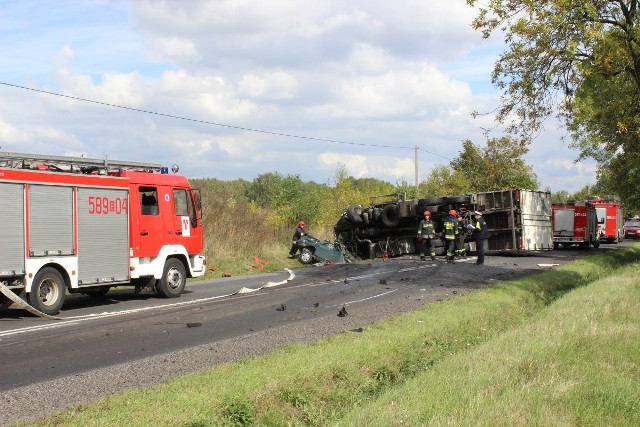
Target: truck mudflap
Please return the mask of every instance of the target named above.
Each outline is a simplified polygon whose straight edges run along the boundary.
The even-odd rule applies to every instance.
[[[20,307],[37,316],[53,320],[63,320],[63,318],[57,316],[53,316],[42,312],[36,309],[30,305],[16,294],[4,284],[0,283],[0,292],[7,298]]]

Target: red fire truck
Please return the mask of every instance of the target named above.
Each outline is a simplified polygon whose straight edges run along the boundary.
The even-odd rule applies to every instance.
[[[596,209],[600,231],[601,239],[609,243],[615,243],[622,242],[624,238],[624,230],[623,232],[624,220],[623,211],[621,203],[607,200],[602,198],[594,198],[589,201]]]
[[[132,285],[138,291],[151,286],[163,297],[178,297],[184,289],[187,277],[201,276],[205,273],[200,192],[191,188],[186,177],[168,173],[168,168],[156,164],[61,156],[48,156],[20,153],[0,152],[0,233],[2,240],[0,247],[0,302],[10,305],[7,290],[21,296],[35,309],[49,315],[57,314],[65,301],[65,292],[102,296],[113,286]]]
[[[600,244],[600,234],[596,209],[589,203],[580,202],[576,203],[571,203],[564,204],[552,204],[552,216],[554,248],[558,248],[559,244],[566,247],[576,244],[583,248],[589,249],[592,246],[597,248]]]

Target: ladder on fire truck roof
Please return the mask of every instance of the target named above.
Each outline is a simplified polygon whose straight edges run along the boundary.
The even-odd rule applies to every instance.
[[[141,170],[148,172],[158,172],[162,169],[160,164],[153,163],[112,160],[106,158],[102,159],[95,159],[82,157],[64,156],[43,155],[23,153],[0,151],[0,167],[27,169],[42,169],[62,172],[91,174],[89,173],[107,174],[110,170],[119,169]]]

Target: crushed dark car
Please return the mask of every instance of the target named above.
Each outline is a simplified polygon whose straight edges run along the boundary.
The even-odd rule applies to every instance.
[[[322,263],[334,263],[338,264],[350,262],[350,261],[342,246],[339,242],[331,242],[327,240],[321,240],[306,234],[303,239],[302,247],[299,259],[303,264]]]

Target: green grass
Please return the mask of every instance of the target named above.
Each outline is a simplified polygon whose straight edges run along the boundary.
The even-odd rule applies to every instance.
[[[62,426],[273,426],[514,425],[640,425],[640,286],[636,278],[640,267],[640,245],[631,248],[588,257],[540,275],[531,276],[470,293],[368,326],[359,334],[347,332],[308,344],[289,345],[264,355],[226,364],[152,387],[109,396],[92,405],[79,407],[36,424]]]

